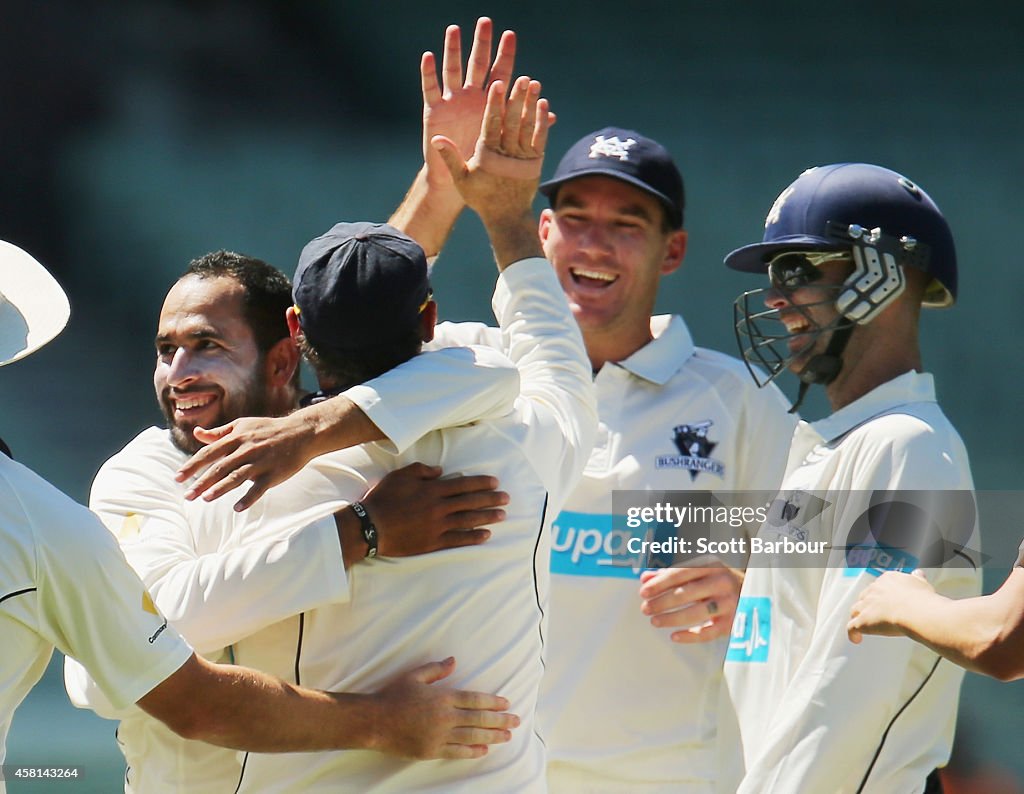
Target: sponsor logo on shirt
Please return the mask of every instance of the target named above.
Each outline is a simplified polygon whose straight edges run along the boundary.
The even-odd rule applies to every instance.
[[[165,619],[161,625],[158,628],[154,634],[150,636],[148,642],[153,645],[157,639],[168,627],[168,623]]]
[[[724,463],[709,456],[717,444],[708,437],[708,431],[714,423],[710,420],[703,421],[677,425],[673,430],[673,440],[680,454],[657,456],[655,460],[656,469],[671,468],[688,470],[693,482],[701,472],[718,475],[724,477]]]
[[[865,573],[876,577],[887,571],[898,571],[909,573],[919,567],[919,560],[913,555],[903,550],[879,544],[877,545],[863,545],[851,546],[846,549],[846,567],[844,571],[844,577],[855,577]]]
[[[637,578],[643,567],[643,554],[629,554],[628,542],[634,535],[631,531],[613,528],[613,516],[609,514],[593,514],[562,511],[552,523],[552,538],[551,573],[595,577]],[[619,523],[624,525],[624,516]]]
[[[741,597],[733,621],[726,661],[746,663],[763,663],[767,661],[770,643],[771,627],[771,600],[767,597]]]

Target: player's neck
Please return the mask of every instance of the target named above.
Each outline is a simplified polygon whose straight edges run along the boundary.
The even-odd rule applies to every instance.
[[[630,332],[623,332],[617,329],[583,329],[583,335],[588,355],[590,359],[593,372],[597,373],[607,362],[620,362],[647,345],[653,338],[649,326],[634,329]]]
[[[880,349],[876,346],[869,351],[857,348],[851,339],[851,345],[843,355],[843,368],[836,380],[825,388],[833,413],[867,394],[874,389],[912,370],[919,372],[924,370],[916,340],[904,340],[902,344],[896,344]]]

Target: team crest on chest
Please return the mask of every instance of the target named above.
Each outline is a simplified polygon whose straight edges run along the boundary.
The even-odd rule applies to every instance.
[[[630,149],[637,143],[635,139],[629,138],[623,141],[617,135],[607,139],[602,135],[598,135],[590,148],[589,158],[595,159],[600,156],[611,157],[615,157],[622,161],[627,161]]]
[[[673,430],[673,441],[679,454],[657,456],[656,461],[656,468],[672,468],[688,470],[692,481],[702,472],[716,475],[720,477],[724,477],[724,463],[711,457],[711,453],[718,444],[709,437],[709,431],[713,424],[711,420],[701,421],[677,425]]]

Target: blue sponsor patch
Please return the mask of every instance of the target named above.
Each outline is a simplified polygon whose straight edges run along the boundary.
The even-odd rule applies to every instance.
[[[919,567],[919,562],[916,557],[903,550],[879,544],[851,546],[846,551],[846,567],[844,571],[844,577],[855,577],[865,573],[876,577],[887,571],[899,571],[909,573]]]
[[[552,549],[550,571],[556,574],[597,577],[638,578],[645,565],[642,555],[628,553],[628,542],[635,535],[629,531],[613,527],[613,516],[609,514],[592,514],[564,511],[555,518],[552,527]],[[614,523],[619,526],[624,526],[624,517],[620,517]]]
[[[764,663],[768,658],[771,630],[771,599],[767,597],[740,597],[732,627],[726,661]]]

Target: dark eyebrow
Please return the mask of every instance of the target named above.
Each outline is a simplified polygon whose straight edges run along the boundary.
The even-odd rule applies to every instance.
[[[185,335],[187,339],[191,340],[212,339],[219,340],[224,339],[222,335],[216,332],[215,328],[209,327],[198,328],[189,332]],[[163,343],[169,343],[171,340],[171,336],[167,334],[157,334],[154,345],[158,346]]]
[[[617,214],[633,217],[650,222],[656,222],[647,208],[639,204],[628,204],[618,209]],[[556,212],[564,208],[577,209],[585,209],[584,205],[578,200],[571,195],[560,197],[555,208]]]

